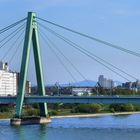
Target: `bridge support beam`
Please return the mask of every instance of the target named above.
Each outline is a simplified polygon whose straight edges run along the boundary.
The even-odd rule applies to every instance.
[[[33,44],[33,48],[35,64],[36,73],[38,88],[38,92],[41,96],[45,95],[45,89],[43,77],[42,67],[41,60],[40,49],[38,37],[38,32],[36,18],[36,14],[32,12],[29,12],[28,15],[27,19],[26,30],[24,44],[23,53],[22,57],[21,68],[20,72],[19,79],[18,93],[16,103],[16,112],[15,117],[17,118],[21,118],[23,103],[24,103],[24,99],[26,90],[26,85],[28,69],[29,62],[30,56],[31,43]],[[47,108],[47,104],[45,103],[39,103],[40,109],[40,116],[43,117],[47,117],[48,113]]]

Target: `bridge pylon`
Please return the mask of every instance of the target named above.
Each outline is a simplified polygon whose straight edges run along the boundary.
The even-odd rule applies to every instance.
[[[36,18],[36,13],[32,12],[28,12],[28,14],[26,26],[25,38],[24,42],[24,46],[23,50],[21,66],[19,78],[17,99],[16,102],[16,112],[15,117],[17,118],[21,118],[23,104],[24,102],[24,98],[26,90],[26,85],[28,69],[29,64],[30,54],[31,46],[34,46],[33,47],[34,59],[35,63],[36,75],[38,88],[38,92],[40,95],[41,96],[45,95],[45,87],[43,78],[43,74],[41,60],[40,48],[38,34],[38,30]],[[48,113],[47,108],[47,104],[45,103],[39,103],[40,109],[40,116],[43,117],[47,117]],[[32,42],[32,45],[31,44]]]

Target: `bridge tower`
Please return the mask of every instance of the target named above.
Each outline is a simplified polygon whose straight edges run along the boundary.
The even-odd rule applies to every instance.
[[[24,44],[23,52],[22,57],[21,67],[20,71],[19,80],[18,92],[16,104],[16,111],[15,118],[21,118],[22,111],[22,107],[23,107],[26,85],[27,76],[29,63],[30,56],[31,44],[32,42],[34,57],[35,65],[37,81],[38,88],[38,92],[40,95],[41,96],[45,95],[45,89],[43,77],[42,66],[41,61],[40,48],[38,36],[38,31],[36,17],[36,13],[32,12],[28,12],[27,22],[26,24],[26,28]],[[45,103],[41,103],[39,104],[40,108],[40,116],[43,117],[47,117],[48,113],[47,108],[47,104]]]

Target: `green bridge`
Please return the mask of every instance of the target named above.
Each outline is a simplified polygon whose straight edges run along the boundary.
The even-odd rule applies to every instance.
[[[27,103],[33,104],[31,103],[95,103],[112,104],[130,104],[128,103],[135,104],[140,104],[140,96],[116,96],[118,97],[114,96],[115,97],[111,96],[80,96],[82,97],[74,96],[26,96],[24,97],[24,101],[25,105]],[[17,97],[0,97],[0,104],[16,104]]]
[[[18,92],[17,96],[11,97],[0,97],[0,104],[16,104],[16,112],[14,118],[18,120],[19,119],[20,120],[22,116],[22,112],[23,104],[26,103],[39,103],[40,111],[40,117],[44,117],[44,118],[48,117],[47,103],[105,103],[109,104],[114,103],[127,103],[140,104],[140,96],[80,96],[82,97],[74,96],[45,96],[45,86],[43,76],[41,57],[40,51],[40,47],[38,31],[38,25],[42,26],[44,28],[73,47],[86,55],[92,59],[98,62],[111,71],[120,76],[126,80],[128,80],[125,76],[119,73],[114,70],[115,69],[136,80],[137,79],[126,72],[107,62],[88,51],[87,51],[83,48],[78,48],[78,45],[72,42],[68,39],[63,37],[63,36],[48,28],[47,28],[38,22],[38,20],[49,23],[50,24],[71,32],[87,38],[109,46],[120,50],[139,57],[140,55],[140,54],[120,47],[112,44],[108,42],[95,38],[68,28],[49,21],[41,18],[37,17],[36,13],[32,12],[29,12],[27,17],[0,30],[0,34],[19,24],[23,22],[24,21],[26,21],[26,28],[24,40],[24,46],[22,55],[22,59],[19,78],[18,87]],[[36,74],[37,84],[39,96],[25,96],[26,87],[27,75],[29,64],[29,62],[31,47],[33,47],[33,50],[35,66]],[[77,69],[76,71],[84,78],[84,77]],[[106,65],[111,65],[114,69],[112,69],[108,66]],[[68,71],[71,76],[73,75]],[[99,60],[96,59],[98,58]]]

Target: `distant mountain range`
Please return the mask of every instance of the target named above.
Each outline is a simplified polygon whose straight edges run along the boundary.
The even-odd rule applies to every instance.
[[[80,81],[76,83],[60,84],[58,84],[62,87],[72,86],[83,87],[91,87],[95,86],[97,82],[96,81],[88,80],[83,80],[85,81]],[[54,84],[49,84],[46,86],[54,86]]]
[[[97,82],[96,81],[88,80],[83,80],[85,81],[80,81],[76,83],[64,84],[60,84],[60,86],[71,86],[84,87],[91,87],[95,86]]]
[[[83,80],[85,81],[80,81],[76,83],[62,84],[58,84],[62,87],[72,86],[79,87],[94,87],[97,83],[97,81],[89,80]],[[113,81],[115,82],[115,86],[122,85],[122,83],[118,81]],[[46,86],[54,86],[54,84],[49,84]]]

